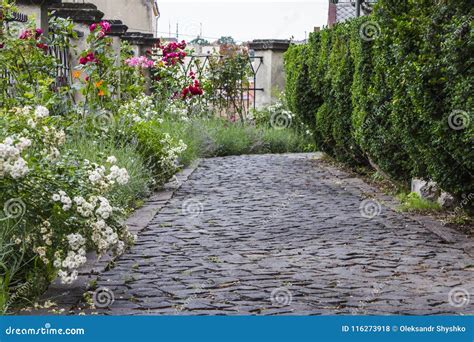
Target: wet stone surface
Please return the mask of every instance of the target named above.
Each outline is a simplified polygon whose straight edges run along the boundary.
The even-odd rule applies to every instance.
[[[343,314],[363,315],[407,314],[411,315],[474,314],[473,298],[468,304],[464,291],[472,293],[474,288],[472,258],[457,243],[447,243],[418,223],[384,205],[370,205],[361,212],[361,205],[371,188],[359,180],[336,169],[323,164],[312,155],[267,155],[219,158],[203,160],[197,169],[145,230],[141,232],[136,245],[116,262],[114,267],[99,275],[97,286],[113,292],[114,300],[110,307],[94,310],[101,314],[122,315],[164,314],[169,315],[298,315]]]

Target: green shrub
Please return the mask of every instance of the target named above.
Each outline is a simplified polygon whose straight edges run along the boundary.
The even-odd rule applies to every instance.
[[[158,184],[164,184],[176,171],[179,165],[176,165],[176,161],[181,153],[186,150],[187,146],[181,141],[177,141],[164,131],[160,121],[151,120],[149,121],[138,122],[134,123],[131,132],[132,136],[136,139],[136,146],[145,159],[147,165],[152,172],[153,177]]]
[[[473,28],[474,7],[465,0],[435,2],[424,0],[401,2],[397,0],[379,0],[372,15],[336,25],[332,28],[313,33],[307,46],[292,47],[287,54],[285,66],[288,75],[287,97],[292,109],[298,112],[297,100],[308,96],[307,87],[297,87],[297,80],[310,78],[313,100],[305,110],[314,120],[315,139],[318,146],[337,159],[355,165],[364,164],[368,160],[394,179],[408,184],[410,178],[416,177],[435,180],[443,189],[459,197],[474,190],[472,179],[474,163],[472,112],[473,108],[474,70],[471,65],[474,57]],[[374,36],[367,37],[366,27],[371,27]]]
[[[289,48],[284,57],[285,67],[288,72],[286,76],[286,84],[285,88],[286,102],[290,111],[292,111],[295,115],[293,124],[297,127],[301,123],[313,129],[314,129],[314,114],[312,109],[316,104],[317,98],[313,91],[309,77],[309,67],[308,65],[309,51],[306,45],[294,45]]]

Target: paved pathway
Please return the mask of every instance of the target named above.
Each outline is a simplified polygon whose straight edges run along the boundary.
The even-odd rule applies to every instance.
[[[190,178],[140,235],[136,245],[116,262],[115,267],[100,275],[97,285],[113,292],[115,300],[109,309],[100,309],[99,313],[132,315],[157,314],[181,315],[306,314],[474,314],[474,298],[467,304],[464,290],[473,293],[473,258],[457,244],[447,243],[418,223],[376,202],[363,202],[368,187],[363,182],[306,155],[266,156],[222,157],[204,160]],[[447,298],[451,289],[451,303]]]

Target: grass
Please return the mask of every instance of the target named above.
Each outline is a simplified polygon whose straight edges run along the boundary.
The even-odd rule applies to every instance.
[[[239,123],[231,123],[225,120],[219,119],[194,119],[188,122],[176,121],[166,118],[162,125],[164,131],[168,132],[172,136],[182,140],[188,145],[188,149],[181,158],[181,164],[188,165],[193,160],[197,158],[217,157],[248,154],[280,153],[299,152],[313,152],[315,147],[310,138],[301,135],[289,129],[282,130],[260,127],[256,127],[252,125],[243,125]]]
[[[413,193],[406,194],[402,193],[397,196],[401,203],[400,209],[403,211],[420,212],[436,212],[441,210],[441,206],[437,203],[421,198],[418,194],[411,192]]]

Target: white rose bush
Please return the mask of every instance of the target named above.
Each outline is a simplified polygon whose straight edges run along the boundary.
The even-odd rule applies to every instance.
[[[2,203],[8,203],[12,198],[21,203],[23,212],[12,215],[5,207],[1,223],[5,227],[15,227],[15,229],[4,229],[13,233],[9,237],[17,252],[23,256],[23,260],[35,260],[35,268],[43,273],[48,282],[58,275],[63,283],[72,283],[77,277],[79,268],[87,262],[86,251],[95,250],[99,255],[111,250],[120,254],[133,239],[124,224],[125,212],[124,208],[116,207],[108,198],[109,191],[115,187],[126,186],[130,178],[126,169],[119,167],[117,157],[111,156],[105,159],[103,165],[77,159],[73,151],[63,151],[62,147],[66,142],[67,137],[60,124],[64,123],[64,119],[52,117],[46,107],[39,106],[35,108],[30,107],[16,108],[2,113],[0,137],[0,180],[2,187]]]

